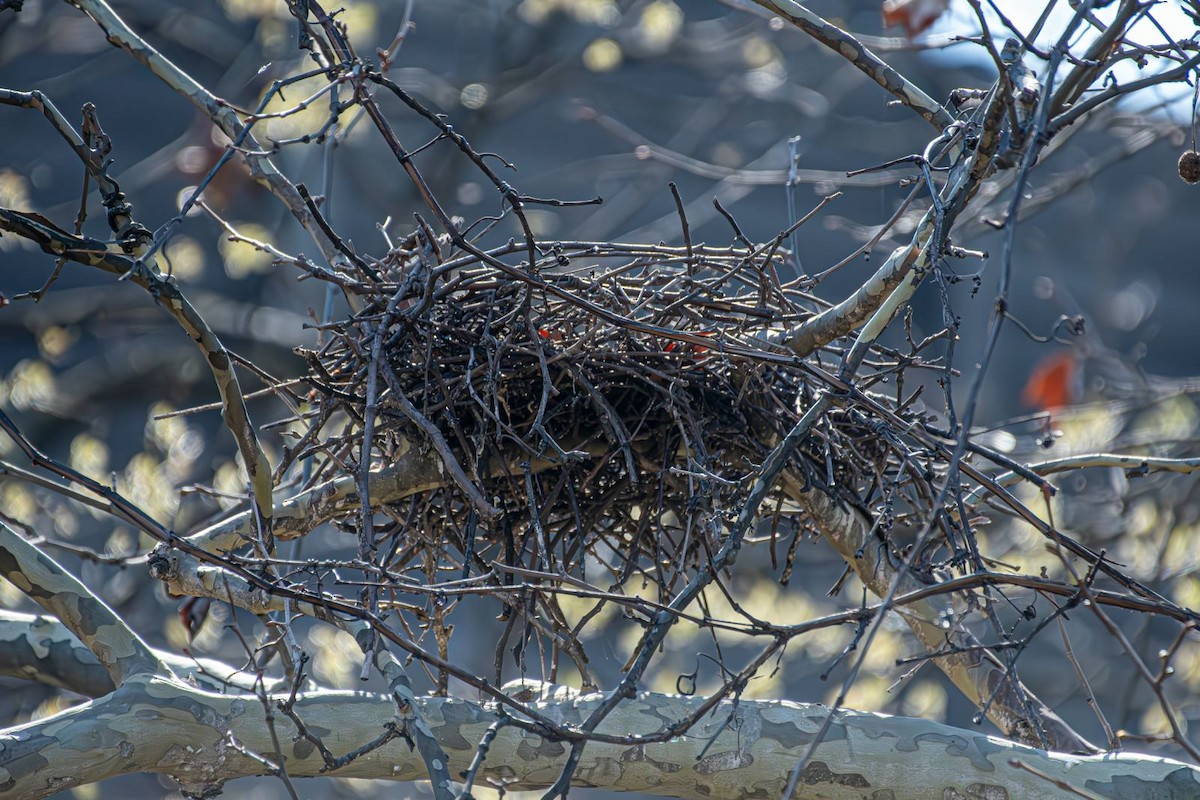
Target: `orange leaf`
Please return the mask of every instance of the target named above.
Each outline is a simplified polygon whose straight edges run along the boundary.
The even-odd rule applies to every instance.
[[[1046,411],[1071,405],[1076,401],[1075,379],[1077,366],[1074,353],[1070,351],[1062,351],[1045,356],[1034,369],[1024,387],[1021,399],[1026,404]]]
[[[899,25],[904,26],[907,36],[911,39],[931,26],[948,8],[949,0],[885,0],[882,5],[884,27]]]

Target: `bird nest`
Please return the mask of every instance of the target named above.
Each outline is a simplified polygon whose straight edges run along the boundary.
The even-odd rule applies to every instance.
[[[813,304],[797,284],[781,284],[782,257],[764,249],[561,243],[539,249],[535,274],[498,260],[521,249],[520,243],[440,264],[415,240],[393,252],[353,318],[328,326],[325,346],[308,354],[309,380],[325,397],[322,425],[340,411],[349,417],[345,436],[322,442],[339,463],[357,469],[364,434],[371,436],[371,468],[394,463],[414,446],[438,455],[445,479],[441,485],[383,509],[391,518],[373,523],[389,554],[386,566],[402,571],[433,552],[439,567],[481,572],[498,563],[529,569],[576,572],[599,564],[614,580],[653,570],[658,581],[705,561],[723,526],[740,507],[765,456],[795,424],[815,389],[797,359],[770,341],[811,315]],[[810,481],[827,489],[857,486],[878,458],[849,443],[863,435],[835,410],[794,457]],[[773,513],[772,534],[797,524],[779,496],[762,506]]]

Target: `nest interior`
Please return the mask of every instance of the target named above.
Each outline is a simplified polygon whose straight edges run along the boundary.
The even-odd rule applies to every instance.
[[[437,550],[439,566],[485,571],[491,561],[556,572],[583,571],[589,555],[618,582],[637,571],[652,571],[665,593],[672,576],[688,572],[716,546],[722,524],[736,514],[765,455],[794,425],[816,390],[799,364],[768,340],[812,315],[814,303],[797,282],[780,283],[785,257],[769,248],[558,243],[538,250],[539,269],[520,279],[471,254],[438,264],[416,238],[382,264],[384,280],[373,284],[358,315],[331,326],[324,347],[308,353],[309,380],[327,400],[315,425],[328,425],[339,411],[349,417],[342,437],[323,436],[323,447],[352,460],[361,446],[370,399],[375,400],[371,427],[373,467],[391,462],[410,443],[435,449],[435,437],[442,437],[441,458],[452,457],[461,477],[386,510],[392,521],[379,527],[381,541],[392,536],[386,568],[402,571],[420,553]],[[836,445],[863,432],[847,432],[848,418],[834,411],[795,457],[810,480],[828,491],[853,491],[878,470],[878,455]],[[781,496],[764,504],[779,529]],[[491,259],[520,249],[520,244],[487,252]],[[500,512],[489,519],[480,509],[483,502]]]

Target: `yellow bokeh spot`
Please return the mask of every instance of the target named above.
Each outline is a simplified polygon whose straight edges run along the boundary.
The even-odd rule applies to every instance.
[[[1156,441],[1176,442],[1191,439],[1196,431],[1200,415],[1192,399],[1184,394],[1160,401],[1138,417],[1133,426],[1133,432]]]
[[[481,109],[487,102],[489,98],[489,91],[485,84],[478,83],[471,83],[463,87],[460,93],[460,102],[464,107],[473,110]]]
[[[378,22],[378,11],[373,3],[365,2],[341,2],[341,6],[345,11],[336,18],[340,23],[344,24],[350,36],[353,41],[368,42],[373,38]]]
[[[877,632],[863,658],[864,668],[879,673],[888,673],[896,670],[896,660],[903,655],[901,651],[902,639],[895,631],[887,630],[886,622]]]
[[[168,454],[175,443],[188,432],[188,426],[185,416],[172,416],[161,419],[155,418],[175,411],[174,407],[167,402],[157,401],[150,407],[144,432],[162,454]]]
[[[1200,577],[1195,574],[1190,574],[1176,580],[1172,585],[1170,594],[1174,601],[1185,608],[1195,609],[1200,608]]]
[[[362,652],[353,637],[346,633],[327,626],[313,628],[307,637],[313,657],[313,668],[315,676],[330,685],[340,688],[349,688],[356,684],[363,656]]]
[[[1173,656],[1170,663],[1175,670],[1174,680],[1182,682],[1193,695],[1200,684],[1200,643],[1193,634],[1184,640]]]
[[[34,211],[28,192],[29,187],[26,179],[21,175],[9,169],[0,169],[0,206],[22,211]],[[12,236],[0,238],[0,252],[13,249],[17,247],[31,247],[32,243],[25,239]]]
[[[860,673],[846,696],[843,707],[864,711],[875,711],[886,707],[892,698],[889,689],[894,681],[883,676]],[[836,699],[841,690],[841,681],[832,681],[826,702],[831,703]]]
[[[175,650],[185,649],[189,646],[190,642],[188,634],[178,615],[173,614],[166,617],[164,621],[164,635],[170,647]]]
[[[13,609],[20,608],[22,603],[26,601],[26,596],[16,585],[4,578],[0,577],[0,607],[8,609]]]
[[[283,115],[267,119],[265,123],[269,138],[275,140],[295,138],[307,134],[315,134],[330,116],[330,96],[329,83],[323,76],[318,75],[285,86],[272,96],[263,113]]]
[[[1200,564],[1200,550],[1196,546],[1197,538],[1200,534],[1200,525],[1196,524],[1176,526],[1170,533],[1165,555],[1162,559],[1163,564],[1168,565],[1172,574],[1191,573],[1195,571]]]
[[[264,19],[258,25],[256,35],[258,43],[264,52],[278,52],[289,47],[291,43],[290,37],[294,34],[294,28],[283,20],[275,19]]]
[[[241,279],[253,274],[262,274],[270,271],[273,258],[271,254],[245,241],[231,239],[228,235],[224,235],[219,242],[218,248],[223,259],[226,273],[232,278]],[[264,243],[269,243],[270,237],[266,228],[255,223],[237,223],[232,225],[242,237]]]
[[[121,488],[130,499],[147,511],[150,515],[159,519],[167,519],[173,515],[178,505],[178,494],[172,478],[159,459],[149,453],[142,452],[136,455],[130,460],[125,469]]]
[[[221,4],[228,16],[234,20],[259,19],[272,16],[278,13],[287,14],[286,5],[272,0],[221,0]]]
[[[1114,544],[1112,548],[1113,558],[1119,563],[1124,564],[1131,575],[1138,576],[1152,575],[1159,567],[1161,543],[1165,534],[1162,528],[1163,518],[1156,498],[1140,498],[1133,504],[1127,514],[1125,533]]]
[[[0,169],[0,206],[22,210],[31,210],[31,200],[28,192],[29,188],[28,181],[21,175],[9,169]]]
[[[99,800],[101,795],[99,783],[92,783],[72,788],[70,791],[72,796],[76,800]]]
[[[111,533],[106,542],[104,549],[105,554],[116,557],[126,557],[131,556],[136,552],[138,545],[137,539],[128,528],[118,527]]]
[[[6,482],[0,490],[0,506],[9,517],[27,525],[33,525],[37,512],[37,505],[31,492],[23,485],[13,482]]]
[[[76,337],[72,332],[61,326],[53,325],[42,331],[38,337],[38,346],[43,357],[51,361],[55,361],[65,354],[70,345],[75,341]]]
[[[1082,407],[1076,412],[1062,414],[1058,420],[1057,426],[1062,435],[1055,447],[1057,457],[1065,457],[1091,451],[1102,451],[1114,438],[1124,423],[1113,411],[1102,403]]]
[[[78,516],[73,512],[71,505],[61,504],[52,508],[49,513],[54,527],[54,532],[60,537],[67,540],[75,538],[78,534],[80,528]],[[98,509],[92,509],[95,515],[102,514]]]
[[[944,721],[947,702],[946,691],[939,685],[932,681],[922,680],[909,688],[904,695],[901,708],[904,715],[934,721]]]
[[[557,7],[555,0],[522,0],[516,11],[523,21],[531,25],[538,25],[545,21]]]
[[[747,66],[753,69],[759,69],[780,59],[779,51],[768,41],[760,37],[752,36],[743,43],[741,55]]]
[[[205,266],[205,260],[203,248],[193,237],[178,235],[171,239],[166,247],[166,259],[163,265],[167,268],[174,277],[184,280],[195,279],[203,274]]]
[[[684,16],[679,6],[669,0],[654,0],[643,9],[637,24],[637,32],[644,46],[657,52],[664,51],[674,40],[682,29]]]
[[[607,72],[615,70],[621,65],[623,57],[620,46],[610,38],[601,38],[590,43],[584,51],[582,58],[585,68],[593,72]]]
[[[109,451],[105,442],[88,433],[81,433],[74,438],[70,445],[69,463],[72,468],[102,483],[107,483],[109,479]]]
[[[15,409],[21,411],[42,408],[55,396],[55,385],[53,373],[46,363],[33,360],[23,360],[16,365],[6,381],[8,392],[8,402]]]
[[[796,641],[812,660],[819,663],[825,662],[837,656],[843,651],[853,635],[852,629],[845,627],[819,629],[805,634]]]
[[[1172,734],[1171,725],[1159,703],[1153,701],[1142,715],[1137,733],[1149,736],[1168,736]],[[1177,721],[1186,734],[1187,727],[1186,720],[1181,716],[1176,716]]]

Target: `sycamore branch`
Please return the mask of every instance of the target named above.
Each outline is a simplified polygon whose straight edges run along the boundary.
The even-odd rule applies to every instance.
[[[8,580],[60,621],[91,650],[116,686],[134,676],[148,674],[172,675],[170,668],[142,641],[114,611],[52,559],[25,540],[5,524],[0,523],[0,576]]]
[[[57,617],[0,610],[0,675],[31,681],[93,698],[111,693],[116,687],[111,676],[92,651],[79,640]],[[183,680],[192,681],[215,691],[231,686],[251,692],[260,678],[213,659],[184,657],[168,651],[153,649],[154,658]]]
[[[987,715],[1003,731],[1023,741],[1039,742],[1039,730],[1055,748],[1073,752],[1095,752],[1095,747],[1081,737],[1024,686],[1006,675],[999,659],[979,643],[967,629],[957,622],[948,629],[942,625],[949,602],[946,596],[935,596],[906,607],[899,613],[928,651],[959,650],[933,660],[974,705],[987,709]],[[784,473],[784,488],[814,522],[823,536],[855,570],[864,583],[876,596],[885,597],[898,570],[874,538],[869,520],[851,508],[843,508],[817,490],[803,490],[799,477]],[[156,577],[165,581],[173,593],[214,597],[259,614],[282,609],[289,601],[218,567],[204,566],[182,552],[161,550],[152,557]],[[429,471],[406,476],[394,469],[373,474],[372,503],[386,504],[445,483],[446,477],[436,475],[435,456],[429,453]],[[315,515],[310,524],[338,513],[354,513],[353,476],[346,476],[328,484],[322,492],[291,499],[293,510],[306,508]],[[214,528],[192,539],[204,538],[206,547],[218,545],[236,530],[236,522],[248,523],[245,514],[223,524],[220,537]],[[294,604],[294,610],[326,620],[329,616],[320,602]],[[904,581],[903,592],[927,587],[910,576]],[[280,513],[281,522],[289,517]]]
[[[914,237],[913,243],[896,249],[883,265],[857,289],[840,303],[824,310],[819,314],[779,336],[777,342],[802,357],[810,355],[826,344],[848,334],[872,316],[905,279],[911,277],[915,265],[928,263],[918,243],[918,237]],[[912,294],[919,280],[910,279],[911,289],[903,294],[905,300]],[[928,236],[933,226],[928,226],[923,232]]]
[[[271,727],[283,746],[289,776],[336,776],[411,781],[425,777],[423,759],[400,741],[369,748],[398,723],[394,702],[384,694],[323,690],[297,696],[290,715],[268,720],[257,695],[210,693],[175,680],[141,676],[107,696],[45,719],[0,732],[0,791],[13,800],[31,800],[115,776],[144,771],[170,775],[192,796],[208,796],[232,778],[265,774],[265,758],[274,751]],[[1158,790],[1189,797],[1200,791],[1200,769],[1163,758],[1132,754],[1079,757],[1045,752],[985,735],[917,719],[841,710],[801,776],[794,797],[835,799],[885,795],[896,800],[976,796],[1062,798],[1148,796]],[[665,721],[685,717],[703,704],[704,698],[640,692],[612,712],[599,728],[617,740],[591,743],[583,753],[574,777],[577,786],[690,798],[780,796],[790,773],[829,712],[821,705],[744,699],[717,704],[687,735],[659,744],[637,744],[620,741],[655,732]],[[560,773],[569,748],[498,716],[495,707],[457,699],[421,697],[415,703],[446,754],[452,774],[460,776],[477,755],[479,742],[491,727],[495,729],[476,778],[518,790],[545,787]],[[579,695],[564,687],[526,683],[506,687],[545,715],[564,720],[583,720],[602,702],[602,694]],[[328,770],[324,757],[293,721],[300,720],[307,731],[322,730],[334,755],[365,751],[337,770]]]
[[[343,474],[278,502],[273,510],[274,533],[277,538],[285,540],[304,536],[325,522],[361,510],[356,474]],[[368,473],[369,494],[373,507],[396,502],[408,497],[445,486],[447,479],[438,455],[406,440],[397,444],[397,452],[391,462]],[[235,549],[248,542],[253,530],[253,516],[245,511],[230,516],[189,537],[192,543],[210,552]],[[530,459],[529,470],[534,474],[559,465],[550,456]],[[569,445],[572,449],[598,456],[604,447],[595,441]],[[512,467],[494,458],[490,463],[487,476],[503,474]]]
[[[1009,736],[1024,742],[1040,741],[1039,731],[1054,748],[1075,752],[1096,752],[1096,747],[1083,738],[1017,679],[1008,673],[999,658],[979,642],[962,623],[962,609],[953,594],[943,593],[895,609],[927,650],[937,655],[932,661],[976,707],[986,710],[987,717]],[[899,570],[886,544],[877,539],[871,524],[862,513],[848,506],[841,506],[820,491],[805,490],[798,476],[785,474],[784,485],[790,498],[799,504],[816,524],[822,536],[843,558],[862,582],[876,596],[887,597]],[[901,581],[897,594],[928,587],[909,572]]]

